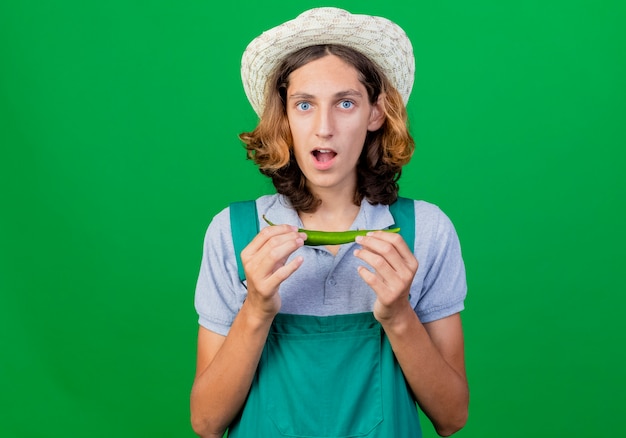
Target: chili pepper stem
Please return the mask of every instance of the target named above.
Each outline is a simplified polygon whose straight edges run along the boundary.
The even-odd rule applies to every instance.
[[[275,224],[268,220],[265,215],[262,215],[263,220],[269,225],[272,226],[276,225]]]

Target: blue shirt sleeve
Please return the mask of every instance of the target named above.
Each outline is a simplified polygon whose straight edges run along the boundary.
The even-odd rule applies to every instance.
[[[239,311],[247,294],[246,288],[239,279],[237,266],[234,254],[234,248],[232,239],[228,207],[216,215],[211,222],[205,234],[201,264],[196,287],[194,303],[199,317],[199,324],[208,330],[226,336],[236,315]]]
[[[414,281],[411,294],[411,302],[421,322],[425,323],[446,317],[463,310],[467,292],[466,275],[459,239],[451,220],[436,206],[422,201],[416,201],[416,229],[415,254],[419,263],[418,272]]]

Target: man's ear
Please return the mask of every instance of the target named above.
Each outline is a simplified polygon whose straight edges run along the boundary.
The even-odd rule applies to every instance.
[[[378,98],[376,103],[372,107],[369,120],[368,127],[368,131],[373,132],[381,128],[383,124],[386,119],[384,108],[384,104],[385,98],[384,94],[380,94]]]

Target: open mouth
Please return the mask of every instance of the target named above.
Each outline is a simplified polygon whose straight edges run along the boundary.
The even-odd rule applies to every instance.
[[[317,161],[321,163],[325,163],[330,161],[337,155],[334,151],[327,149],[317,149],[312,152],[313,155]]]

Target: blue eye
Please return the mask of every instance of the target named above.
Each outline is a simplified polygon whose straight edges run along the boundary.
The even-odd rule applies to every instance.
[[[353,102],[349,101],[345,100],[347,101],[342,101],[340,104],[343,109],[349,109],[353,106]]]
[[[311,106],[310,103],[306,102],[301,102],[296,105],[299,110],[305,111],[309,110]]]

